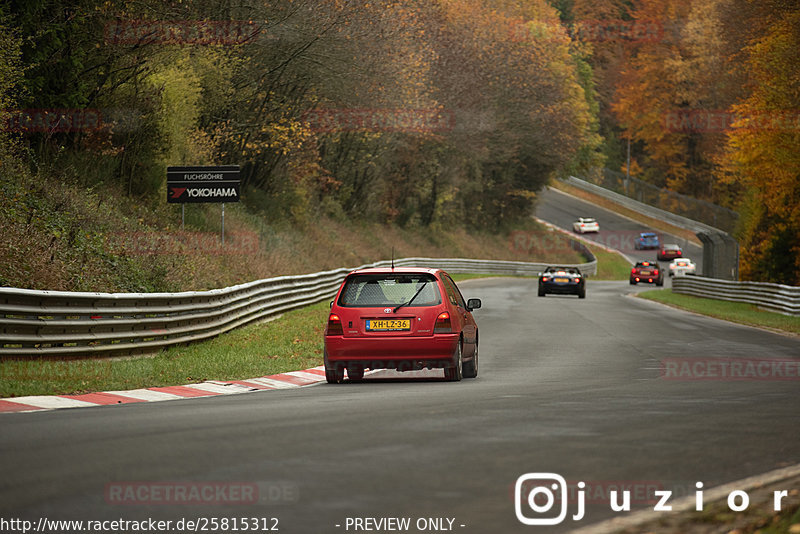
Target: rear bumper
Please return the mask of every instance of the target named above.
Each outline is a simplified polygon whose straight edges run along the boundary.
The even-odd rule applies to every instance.
[[[658,283],[662,280],[658,277],[644,276],[639,276],[637,277],[631,276],[630,279],[631,282],[640,283]]]
[[[356,363],[371,368],[395,368],[409,363],[418,368],[428,366],[439,367],[451,362],[460,338],[459,333],[437,334],[427,337],[388,337],[382,336],[378,338],[362,337],[325,336],[325,367],[339,363]]]
[[[561,284],[543,283],[541,287],[546,293],[559,294],[575,294],[579,293],[581,286],[580,284]]]

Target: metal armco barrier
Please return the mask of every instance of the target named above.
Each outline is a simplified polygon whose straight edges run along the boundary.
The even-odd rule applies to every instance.
[[[756,282],[734,281],[691,276],[677,276],[673,278],[672,287],[672,292],[708,298],[753,304],[760,308],[792,316],[800,316],[800,287],[789,286],[778,284]]]
[[[605,198],[643,215],[659,220],[667,222],[675,226],[689,230],[695,233],[703,244],[703,275],[712,278],[721,278],[729,280],[737,280],[739,272],[739,249],[738,242],[724,231],[695,220],[648,205],[600,186],[575,177],[571,176],[561,181],[570,185]]]
[[[306,275],[276,277],[211,291],[170,293],[104,293],[43,291],[0,287],[0,357],[75,356],[126,355],[154,352],[168,346],[207,339],[251,322],[276,316],[287,311],[332,298],[346,275],[354,269],[342,268]],[[480,273],[535,276],[549,264],[505,261],[458,259],[406,258],[394,261],[397,267],[441,268],[451,273]],[[596,274],[597,260],[589,253],[589,263],[574,265],[587,274]],[[358,267],[389,267],[391,261],[382,261]]]

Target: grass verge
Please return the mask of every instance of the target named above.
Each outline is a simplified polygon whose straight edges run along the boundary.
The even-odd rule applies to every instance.
[[[597,259],[598,263],[597,270],[597,274],[591,277],[592,280],[628,280],[631,269],[631,264],[620,254],[608,251],[598,247],[589,247]]]
[[[204,342],[170,348],[151,357],[68,360],[41,359],[31,360],[0,360],[0,398],[34,395],[71,395],[99,391],[120,390],[197,383],[209,380],[232,380],[252,378],[322,365],[322,333],[329,309],[328,303],[324,302],[290,312],[272,321],[249,325]],[[481,273],[459,273],[453,276],[456,281],[501,276]]]
[[[121,390],[202,382],[206,380],[230,380],[243,379],[314,367],[322,364],[322,334],[329,307],[327,301],[289,312],[274,320],[245,326],[205,342],[170,348],[152,357],[117,359],[0,361],[0,397],[35,395],[76,394],[98,391]]]
[[[800,334],[800,317],[793,317],[759,309],[749,304],[697,297],[688,295],[673,293],[671,289],[662,289],[639,292],[637,296],[683,309],[733,322],[796,334]]]

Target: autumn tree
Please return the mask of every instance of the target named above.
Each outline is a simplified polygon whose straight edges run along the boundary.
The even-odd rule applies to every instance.
[[[800,48],[800,9],[778,9],[768,15],[768,28],[763,36],[754,40],[744,49],[751,78],[748,87],[750,94],[731,109],[739,116],[729,136],[723,165],[730,174],[726,177],[744,186],[747,192],[744,204],[744,217],[741,239],[742,278],[754,280],[766,280],[800,286],[800,149],[800,58],[797,53]]]

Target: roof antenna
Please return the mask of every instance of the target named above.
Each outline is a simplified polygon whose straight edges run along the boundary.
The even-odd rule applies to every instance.
[[[391,267],[393,271],[394,269],[394,247],[392,247],[391,263]]]

